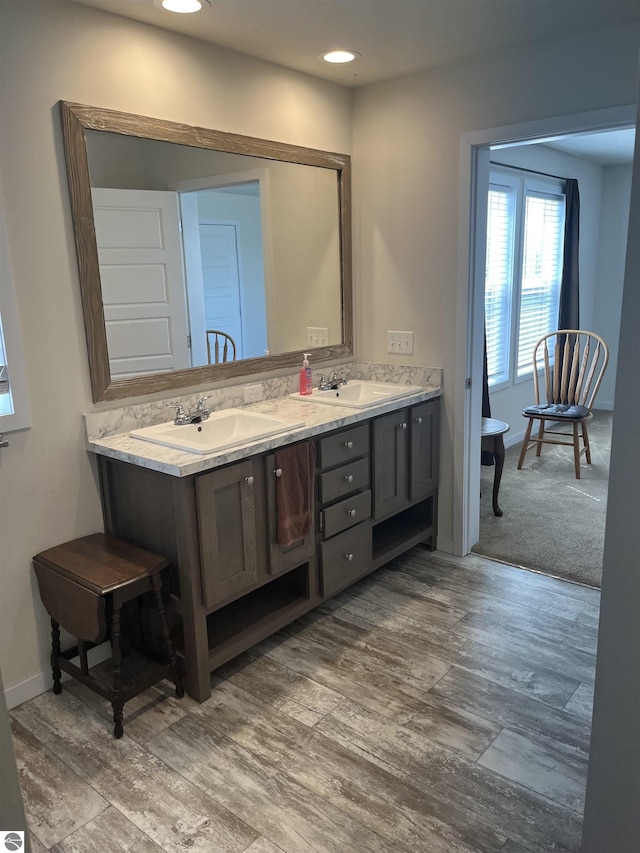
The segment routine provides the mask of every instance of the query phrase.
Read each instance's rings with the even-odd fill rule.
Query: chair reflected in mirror
[[[543,444],[565,445],[573,447],[573,454],[576,479],[580,479],[580,459],[584,455],[587,463],[592,464],[587,425],[592,418],[592,408],[609,360],[609,349],[603,338],[592,332],[573,329],[564,329],[545,334],[535,345],[533,352],[533,372],[535,404],[524,409],[522,413],[528,422],[517,467],[521,470],[527,452],[535,447],[537,457],[541,455]],[[539,372],[543,373],[546,402],[541,402],[541,383]],[[537,435],[531,436],[534,423],[538,424]]]
[[[218,330],[206,329],[208,364],[217,364],[231,362],[236,360],[236,345],[234,339],[226,333]]]

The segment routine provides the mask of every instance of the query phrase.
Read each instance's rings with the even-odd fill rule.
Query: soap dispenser
[[[299,389],[299,393],[302,395],[310,395],[312,392],[312,373],[308,359],[310,355],[309,353],[304,353],[303,363],[300,370]]]

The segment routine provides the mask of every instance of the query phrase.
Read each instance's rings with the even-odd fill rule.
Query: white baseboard
[[[5,698],[8,711],[33,698],[46,692],[52,688],[52,681],[51,670],[39,673],[12,687],[5,689]],[[109,643],[104,643],[94,649],[89,650],[88,655],[89,666],[93,666],[111,657],[111,647]],[[63,672],[61,681],[66,681],[71,677]],[[74,658],[73,662],[78,664],[78,659]]]
[[[505,450],[523,441],[525,434],[526,428],[516,433],[512,433],[511,431],[504,436],[504,440]]]

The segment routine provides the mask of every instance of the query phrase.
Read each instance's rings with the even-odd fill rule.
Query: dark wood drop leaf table
[[[61,544],[36,555],[33,562],[42,601],[51,619],[53,693],[61,693],[61,671],[68,673],[110,701],[113,709],[114,735],[117,739],[123,735],[123,704],[167,676],[172,677],[178,698],[185,694],[163,605],[161,572],[169,566],[169,560],[105,534],[97,533]],[[167,662],[158,663],[139,651],[123,654],[121,646],[121,612],[124,604],[150,592],[158,611]],[[86,651],[107,640],[111,640],[112,652],[110,662],[89,668]],[[60,626],[77,639],[77,646],[61,652]],[[79,656],[80,667],[71,662]]]

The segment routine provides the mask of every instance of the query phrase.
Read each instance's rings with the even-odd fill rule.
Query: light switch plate
[[[320,327],[307,327],[307,345],[310,347],[319,347],[328,345],[328,328]]]
[[[388,353],[404,355],[414,355],[414,335],[413,331],[387,331],[387,347]]]

